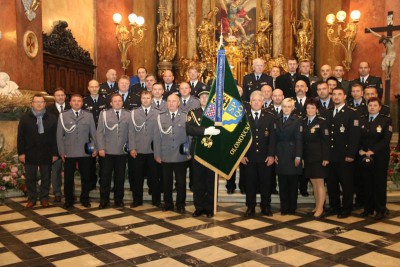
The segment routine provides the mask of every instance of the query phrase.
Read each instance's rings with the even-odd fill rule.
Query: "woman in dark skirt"
[[[301,160],[303,151],[302,136],[302,123],[301,119],[292,113],[295,107],[295,102],[292,98],[287,98],[282,101],[282,108],[283,114],[276,119],[274,128],[276,133],[276,155],[275,159],[276,167],[276,172],[278,176],[280,201],[281,205],[281,215],[294,215],[297,207],[298,175],[302,174]]]
[[[305,171],[304,176],[310,179],[313,186],[313,189],[315,200],[314,218],[322,218],[324,210],[323,208],[326,197],[326,192],[324,184],[324,178],[326,178],[328,174],[329,154],[330,147],[329,146],[329,132],[328,125],[325,118],[317,116],[317,105],[315,101],[309,101],[306,106],[306,111],[307,115],[303,120],[303,126],[304,132],[303,136],[304,152],[304,169]]]

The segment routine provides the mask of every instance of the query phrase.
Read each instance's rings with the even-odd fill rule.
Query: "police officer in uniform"
[[[373,97],[378,97],[378,92],[375,86],[367,86],[364,90],[364,98],[367,103],[369,99]],[[388,105],[382,104],[381,106],[380,113],[389,117],[391,116],[390,112],[390,108]],[[365,113],[363,114],[367,114],[367,109],[364,109]]]
[[[133,201],[130,207],[136,207],[143,204],[143,187],[145,175],[147,179],[149,186],[149,191],[151,187],[152,203],[153,205],[159,207],[161,202],[161,185],[156,163],[154,159],[153,144],[153,133],[158,126],[157,123],[157,118],[159,111],[152,106],[152,93],[148,91],[142,91],[141,96],[141,101],[142,105],[137,109],[132,111],[131,116],[132,123],[130,125],[129,143],[130,155],[134,160],[134,167],[135,171],[131,187],[133,188]]]
[[[172,94],[167,97],[167,111],[162,112],[158,115],[157,120],[158,127],[156,127],[154,134],[154,157],[157,163],[162,164],[163,176],[163,181],[164,203],[163,210],[165,211],[174,209],[174,204],[172,195],[173,187],[173,174],[175,174],[176,188],[177,192],[176,203],[176,208],[179,213],[185,213],[186,189],[186,169],[188,156],[180,153],[180,146],[188,141],[185,128],[187,115],[179,110],[179,96]]]
[[[260,58],[257,58],[253,60],[253,67],[254,73],[247,74],[247,75],[243,77],[243,94],[242,98],[243,100],[248,102],[250,99],[250,95],[253,91],[258,90],[260,90],[262,85],[267,84],[271,86],[272,87],[273,86],[273,82],[272,77],[264,73],[263,73],[265,66],[264,60]]]
[[[199,93],[206,90],[208,91],[210,90],[207,86],[207,85],[203,83],[198,80],[200,76],[199,72],[196,66],[190,66],[188,70],[189,81],[188,82],[190,86],[191,90],[190,94],[194,96],[199,97]]]
[[[187,114],[190,110],[196,109],[200,107],[200,103],[198,98],[196,96],[192,96],[191,93],[191,88],[189,84],[185,82],[183,82],[179,84],[180,102],[179,110]]]
[[[78,163],[81,180],[82,191],[80,197],[81,204],[85,207],[91,207],[89,196],[90,186],[90,182],[89,178],[91,157],[96,157],[97,142],[96,135],[96,129],[92,113],[82,110],[83,104],[83,100],[82,96],[76,94],[71,96],[70,104],[71,109],[60,114],[57,129],[57,145],[60,156],[64,164],[64,189],[65,201],[64,208],[69,208],[73,207],[74,201],[74,176],[76,168],[76,164]],[[91,142],[93,146],[92,150],[85,151],[85,147]]]
[[[365,217],[376,212],[374,218],[377,220],[384,218],[386,211],[386,193],[388,164],[390,159],[390,143],[392,135],[392,123],[391,118],[380,113],[381,103],[379,99],[377,97],[368,99],[368,115],[364,115],[360,120],[361,130],[361,137],[359,154],[363,162],[362,165],[362,172],[366,187],[366,198],[364,202],[365,209],[361,214],[361,216]]]
[[[268,216],[272,216],[271,205],[271,167],[274,163],[275,157],[275,147],[276,143],[274,127],[275,118],[273,114],[265,110],[262,110],[263,100],[263,94],[259,91],[255,91],[251,93],[250,98],[251,112],[246,111],[251,129],[253,142],[241,162],[242,164],[246,165],[246,203],[247,209],[244,215],[246,217],[255,216],[256,196],[257,192],[259,191],[261,195],[261,214]]]
[[[330,156],[329,173],[327,181],[330,209],[331,214],[338,214],[338,218],[347,218],[351,213],[353,206],[353,182],[354,162],[358,148],[360,134],[359,119],[355,110],[347,106],[345,101],[346,95],[344,88],[335,88],[332,93],[332,100],[335,106],[328,119],[330,123],[330,131],[331,143]],[[342,202],[340,200],[340,194],[339,185],[341,186],[343,195]]]
[[[109,95],[118,91],[118,85],[116,81],[117,77],[117,75],[116,70],[112,69],[109,69],[106,74],[107,81],[100,84],[99,94],[106,96]]]
[[[123,108],[126,110],[131,110],[140,106],[140,98],[137,94],[129,92],[130,84],[130,80],[129,76],[125,75],[122,75],[118,81],[118,86],[119,90],[116,93],[120,94],[123,100]],[[108,97],[107,102],[108,108],[111,108],[110,104],[111,102],[110,98],[111,94]]]
[[[103,158],[102,171],[102,177],[100,185],[100,203],[99,208],[102,209],[106,208],[109,204],[109,198],[111,187],[111,181],[114,176],[114,207],[124,207],[123,199],[124,195],[125,167],[126,168],[128,135],[129,135],[130,113],[122,108],[123,103],[122,98],[119,94],[112,94],[110,98],[112,108],[107,110],[103,110],[100,115],[99,124],[97,130],[97,136],[99,152],[99,156]]]
[[[88,90],[91,95],[84,97],[83,101],[84,105],[83,108],[87,111],[92,113],[93,115],[96,127],[97,128],[99,117],[101,111],[106,108],[106,95],[99,95],[99,83],[95,80],[91,80],[88,84]],[[95,189],[97,181],[96,166],[97,161],[95,156],[91,161],[90,172],[91,189]],[[99,160],[99,164],[101,164],[101,160]]]
[[[317,101],[317,106],[318,112],[322,117],[327,118],[329,117],[330,111],[328,110],[332,110],[334,106],[334,104],[331,98],[329,91],[328,85],[326,81],[320,81],[316,82],[316,88],[318,96],[316,99]]]
[[[198,93],[199,96],[201,107],[190,111],[187,117],[186,128],[187,135],[193,136],[190,148],[190,152],[192,157],[193,173],[193,199],[195,210],[192,216],[194,217],[198,217],[204,214],[210,218],[213,216],[214,190],[214,172],[194,159],[194,148],[197,138],[202,138],[205,136],[218,135],[221,131],[212,126],[207,128],[200,126],[204,110],[206,106],[209,94],[209,91],[205,90]]]

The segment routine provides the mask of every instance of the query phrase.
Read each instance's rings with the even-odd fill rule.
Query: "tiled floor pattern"
[[[281,216],[278,212],[272,217],[266,217],[258,214],[253,218],[242,218],[245,209],[241,203],[219,205],[219,213],[211,219],[205,217],[191,218],[192,206],[187,206],[187,213],[183,215],[173,212],[164,212],[148,204],[134,209],[128,208],[99,210],[95,207],[88,209],[78,205],[73,209],[68,211],[56,205],[44,209],[39,206],[32,210],[24,209],[25,198],[12,198],[6,200],[6,205],[0,206],[0,266],[64,266],[68,267],[113,266],[159,266],[163,267],[198,266],[329,266],[400,266],[400,204],[389,204],[390,214],[386,219],[378,222],[370,218],[359,218],[355,211],[352,217],[342,220],[332,217],[316,221],[306,215],[311,205],[301,205],[297,216]],[[273,210],[279,210],[276,205]]]

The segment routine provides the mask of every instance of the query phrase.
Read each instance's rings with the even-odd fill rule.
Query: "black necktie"
[[[98,103],[97,102],[97,100],[95,99],[93,99],[94,104]]]
[[[369,123],[372,123],[374,117],[372,116],[371,115]]]
[[[276,113],[279,113],[279,108],[276,108]]]
[[[116,111],[116,114],[118,121],[120,117],[119,116],[119,111]]]
[[[275,89],[275,80],[273,80],[273,89]]]
[[[166,86],[166,91],[169,92],[169,85]]]
[[[170,114],[172,115],[172,119],[171,117],[172,121],[173,122],[175,118],[175,113]]]
[[[157,100],[157,108],[161,107],[160,106],[160,102],[161,101]]]
[[[148,113],[147,109],[143,110],[145,111],[145,116],[149,115],[148,114]]]
[[[364,84],[365,82],[365,78],[363,76],[361,79],[361,83]]]
[[[122,96],[123,103],[125,100],[125,94],[120,95]]]
[[[338,112],[338,108],[336,108],[335,111],[334,118],[336,116],[339,111]]]
[[[326,110],[326,107],[327,109],[326,102],[323,102],[323,106]]]
[[[285,115],[283,118],[283,123],[285,123],[287,119],[287,117]]]
[[[306,125],[310,125],[311,124],[311,120],[308,120],[308,124]]]
[[[61,105],[60,108],[60,113],[62,113],[64,109],[63,105]]]
[[[191,89],[194,89],[195,85],[194,87],[194,82],[192,82],[191,85]]]
[[[78,118],[79,114],[79,112],[75,112],[76,118]]]
[[[299,102],[300,106],[303,107],[302,99],[300,99]]]
[[[255,125],[258,126],[258,122],[259,120],[258,116],[258,112],[255,112],[254,115],[255,115],[254,122],[255,120]]]
[[[186,100],[183,100],[183,105],[186,106]]]
[[[256,81],[259,81],[259,75],[256,75]]]
[[[145,84],[143,83],[141,83],[141,88],[144,89],[145,89]]]

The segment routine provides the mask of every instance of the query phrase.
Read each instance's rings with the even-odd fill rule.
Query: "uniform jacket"
[[[251,73],[246,75],[243,77],[243,92],[242,99],[246,101],[250,101],[250,96],[253,91],[257,90],[261,90],[261,87],[266,84],[270,85],[272,88],[273,84],[273,80],[272,77],[264,73],[261,74],[259,79],[257,82],[255,73]]]
[[[295,84],[299,78],[301,78],[307,81],[309,77],[296,73],[292,76],[289,72],[285,74],[281,75],[276,78],[275,88],[278,88],[282,90],[285,98],[291,97],[295,97],[296,96],[295,89],[294,91]],[[308,83],[308,88],[310,88],[309,84],[309,80]]]
[[[100,112],[106,108],[106,97],[103,95],[99,95],[95,104],[91,96],[86,96],[83,100],[83,109],[84,109],[89,112],[92,113],[95,121],[96,129],[98,123]]]
[[[87,157],[91,155],[86,154],[84,149],[85,143],[91,142],[94,143],[95,148],[97,151],[97,145],[96,130],[93,115],[85,110],[81,110],[77,119],[75,115],[71,109],[62,113],[58,121],[57,132],[57,144],[58,150],[60,155],[65,155],[68,157]],[[64,123],[65,128],[63,127],[62,122]]]
[[[284,124],[283,121],[283,116],[281,116],[275,120],[274,128],[276,136],[276,155],[278,159],[278,163],[276,166],[276,173],[279,174],[287,175],[302,174],[302,167],[300,163],[298,167],[295,167],[294,162],[296,157],[302,158],[303,150],[303,137],[302,122],[300,118],[293,114],[292,113]]]
[[[188,82],[191,87],[191,91],[190,94],[194,96],[198,97],[198,93],[202,91],[210,91],[210,88],[205,84],[199,81],[198,81],[194,87],[191,86],[191,82],[190,81]]]
[[[180,111],[177,112],[174,120],[172,123],[171,115],[169,111],[161,112],[157,117],[157,126],[154,133],[154,157],[161,157],[162,162],[171,163],[176,162],[174,163],[187,161],[187,157],[179,152],[180,145],[188,141],[185,128],[187,114]],[[161,122],[158,124],[158,120]]]
[[[295,102],[295,106],[294,115],[295,113],[298,117],[302,118],[306,116],[306,106],[311,100],[311,98],[307,96],[303,104],[301,106],[297,99],[297,97],[294,98]]]
[[[349,107],[345,105],[333,118],[335,108],[330,111],[328,119],[330,126],[329,126],[331,141],[330,157],[332,162],[340,162],[345,160],[345,157],[349,157],[354,159],[358,150],[359,141],[360,137],[360,132],[359,117],[357,113],[354,109]]]
[[[180,103],[179,110],[185,113],[188,113],[189,111],[200,107],[200,103],[198,98],[194,96],[190,96],[189,101],[188,99],[186,105],[183,104],[183,100],[181,96],[180,101]]]
[[[56,103],[54,103],[46,107],[47,112],[51,113],[51,114],[55,115],[56,119],[60,118],[59,117],[60,112],[59,111],[57,108]],[[64,111],[68,110],[69,108],[70,110],[70,106],[68,102],[66,101],[64,104]]]
[[[166,100],[162,99],[159,104],[159,107],[157,107],[157,104],[155,99],[153,99],[152,103],[152,107],[160,111],[166,111],[167,107],[166,102]]]
[[[111,88],[107,82],[104,82],[100,84],[99,93],[106,96],[119,91],[118,84],[117,82],[114,82],[113,88],[112,86]]]
[[[137,95],[140,96],[141,92],[146,90],[146,87],[142,88],[141,86],[141,82],[140,82],[138,83],[137,83],[131,86],[129,91],[131,91],[129,92]]]
[[[37,165],[42,164],[52,164],[52,156],[58,156],[56,137],[57,125],[57,118],[52,114],[46,111],[42,118],[44,129],[44,133],[39,135],[38,131],[37,120],[31,110],[21,116],[18,127],[17,144],[18,155],[25,154],[25,164],[33,164]]]
[[[329,101],[329,103],[326,108],[323,105],[322,101],[318,98],[316,100],[317,102],[318,114],[323,117],[326,118],[328,118],[332,109],[334,108],[334,104],[331,98]]]
[[[130,119],[131,121],[130,125],[129,138],[129,146],[130,150],[135,149],[137,153],[146,154],[153,154],[153,144],[154,132],[158,126],[157,121],[157,116],[161,112],[153,107],[148,108],[148,113],[146,117],[143,107],[139,107],[138,109],[132,111],[130,115]]]
[[[274,105],[272,104],[267,108],[266,109],[266,110],[273,114],[274,114],[275,118],[281,118],[282,114],[283,114],[282,111],[282,107],[279,112],[279,114],[276,110]]]
[[[204,136],[205,127],[200,126],[202,120],[203,110],[200,106],[199,108],[192,110],[187,114],[186,131],[187,135],[193,137],[191,140],[190,152],[192,157],[194,156],[194,151],[195,145],[197,138],[200,138]]]
[[[246,112],[251,129],[252,135],[252,142],[249,149],[246,153],[246,157],[248,158],[249,162],[255,162],[260,163],[265,162],[266,158],[270,156],[273,157],[275,156],[276,142],[276,133],[274,130],[275,115],[265,110],[261,110],[260,114],[258,114],[259,118],[256,126],[252,113],[246,110]]]
[[[364,83],[361,83],[361,79],[360,77],[351,81],[350,84],[351,85],[357,83],[362,85],[364,89],[367,87],[376,87],[378,94],[378,96],[381,100],[383,95],[382,81],[380,77],[369,75],[367,79]],[[350,87],[351,89],[351,86]]]
[[[123,104],[123,109],[127,110],[131,110],[136,108],[140,106],[141,105],[141,101],[139,96],[133,93],[128,93]],[[110,94],[107,98],[106,103],[107,101],[107,108],[111,109],[110,101],[111,103],[111,96]]]
[[[164,90],[163,99],[165,99],[166,100],[169,95],[175,93],[175,94],[179,94],[179,92],[177,84],[173,83],[174,84],[170,85],[169,91],[166,90],[166,86],[167,85],[163,84]]]
[[[100,114],[99,123],[97,129],[97,134],[98,150],[105,150],[105,153],[111,155],[121,155],[126,153],[123,150],[124,146],[128,143],[129,129],[130,124],[132,123],[130,119],[130,112],[123,109],[120,110],[119,121],[113,108],[107,110],[103,110]],[[105,115],[106,119],[103,119]]]
[[[308,123],[308,117],[303,118],[303,145],[304,143],[303,157],[305,162],[320,162],[324,160],[329,161],[330,159],[330,142],[328,124],[326,119],[317,115],[313,120],[309,126]]]
[[[360,148],[365,151],[372,150],[374,153],[373,157],[376,158],[382,157],[388,159],[390,155],[390,143],[392,135],[392,122],[391,118],[380,113],[370,124],[369,121],[369,115],[363,115],[360,121],[361,129],[361,133]]]

